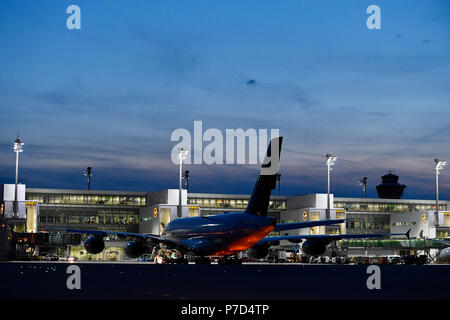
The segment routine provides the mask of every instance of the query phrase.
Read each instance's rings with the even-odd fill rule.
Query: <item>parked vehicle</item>
[[[400,264],[401,262],[401,257],[398,255],[389,255],[387,258],[387,263],[392,264]]]
[[[64,261],[73,262],[78,261],[78,258],[73,256],[68,256],[70,257],[61,257],[60,256],[59,261]]]
[[[153,259],[152,258],[152,254],[144,254],[140,256],[137,260],[140,262],[152,262],[155,260]]]
[[[277,263],[281,263],[286,261],[287,257],[287,252],[283,250],[273,250],[271,251],[270,251],[268,256],[267,259],[270,262]]]
[[[43,260],[48,261],[59,261],[59,257],[57,255],[49,254],[45,256],[44,255]]]

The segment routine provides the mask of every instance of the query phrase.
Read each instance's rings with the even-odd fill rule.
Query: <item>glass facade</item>
[[[31,201],[35,201],[41,204],[60,204],[83,205],[96,205],[119,206],[146,206],[146,196],[120,195],[104,195],[100,194],[96,195],[70,194],[60,194],[38,193],[31,193],[27,192],[26,196],[26,200]]]
[[[340,208],[344,209],[348,212],[383,212],[387,213],[404,212],[422,211],[435,210],[436,205],[423,203],[424,204],[408,203],[374,203],[352,202],[334,201],[334,208]],[[447,204],[439,204],[439,209],[442,211],[447,210]]]
[[[188,198],[188,204],[193,205],[197,205],[202,208],[219,208],[228,209],[226,208],[233,209],[245,209],[248,204],[248,199],[231,199],[209,198],[198,198],[192,197],[194,198]],[[269,203],[269,209],[280,210],[286,210],[286,200],[271,200]]]
[[[117,208],[75,207],[65,206],[67,207],[51,206],[40,206],[39,213],[39,226],[58,226],[77,225],[76,227],[101,229],[102,226],[114,231],[119,231],[138,232],[139,208]]]
[[[48,190],[36,190],[26,192],[26,198],[27,202],[37,203],[39,207],[38,225],[40,229],[47,227],[67,227],[87,229],[108,230],[126,232],[139,232],[139,215],[140,207],[146,206],[146,196],[129,194],[99,193],[91,192],[87,194],[78,194],[69,190],[56,190],[52,192]]]
[[[389,233],[390,229],[390,215],[362,215],[347,213],[347,217],[346,227],[347,233]]]

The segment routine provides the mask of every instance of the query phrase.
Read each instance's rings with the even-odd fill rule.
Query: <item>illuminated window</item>
[[[49,197],[49,203],[60,204],[63,202],[62,197],[62,195],[54,195]]]
[[[438,230],[436,233],[436,237],[440,239],[441,239],[445,238],[449,236],[449,232],[446,230]]]
[[[199,213],[198,206],[189,206],[189,217],[198,216],[199,216]]]
[[[94,195],[89,197],[89,202],[87,203],[92,204],[97,204],[98,202],[98,196]]]
[[[160,208],[160,233],[161,235],[165,227],[169,224],[171,220],[171,216],[170,214],[171,212],[169,208]]]
[[[444,226],[446,227],[450,227],[450,212],[445,212],[444,215]]]

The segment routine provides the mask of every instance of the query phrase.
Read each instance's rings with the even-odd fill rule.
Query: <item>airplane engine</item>
[[[130,241],[127,245],[125,249],[125,252],[128,257],[133,259],[139,257],[147,251],[148,247],[145,243],[133,241]]]
[[[445,248],[440,252],[438,257],[438,261],[443,262],[450,262],[450,247],[446,247],[448,248]]]
[[[326,250],[326,243],[322,241],[316,240],[306,240],[302,245],[302,250],[304,254],[312,256],[316,256],[324,254]]]
[[[86,248],[87,252],[93,254],[97,254],[103,251],[105,247],[105,243],[103,239],[103,237],[95,236],[90,236],[84,243],[84,247]]]
[[[260,259],[264,258],[268,255],[269,251],[269,246],[267,245],[255,245],[247,250],[247,254],[248,258],[253,259]]]

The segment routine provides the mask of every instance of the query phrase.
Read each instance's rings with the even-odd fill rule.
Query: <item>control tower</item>
[[[406,188],[406,185],[398,183],[399,176],[392,173],[392,171],[388,171],[385,175],[381,177],[382,179],[382,183],[376,187],[379,198],[392,199],[399,199],[402,197],[404,189]]]

